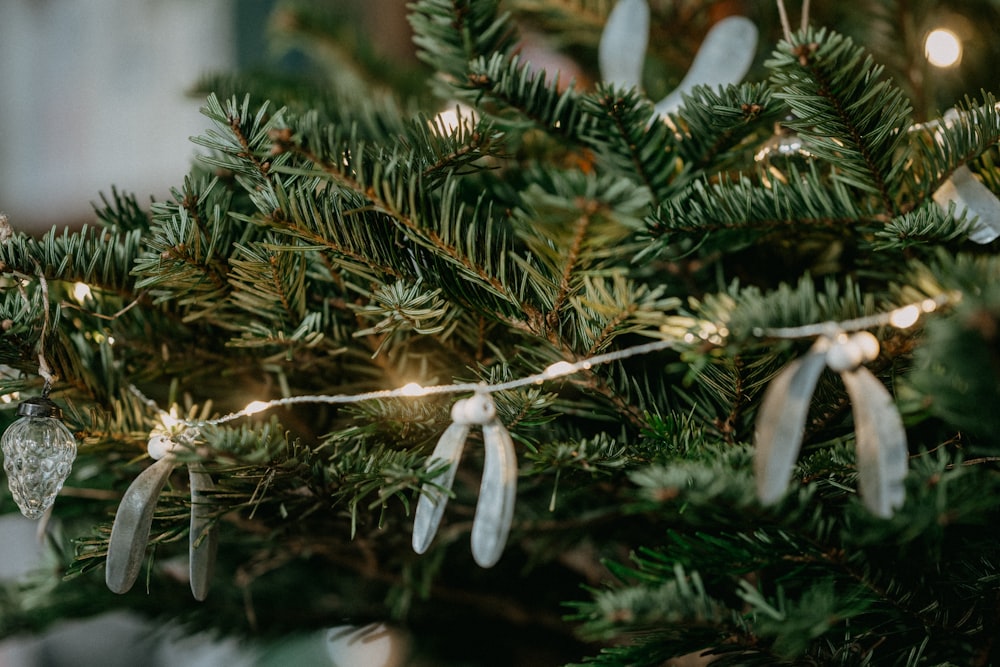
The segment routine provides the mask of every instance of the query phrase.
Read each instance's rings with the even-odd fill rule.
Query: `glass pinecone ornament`
[[[25,400],[17,407],[19,419],[9,426],[0,440],[10,492],[24,516],[31,519],[38,519],[50,508],[70,473],[77,450],[75,438],[61,420],[61,409],[53,402],[44,396]]]

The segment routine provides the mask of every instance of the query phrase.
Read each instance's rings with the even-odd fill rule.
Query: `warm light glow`
[[[426,394],[425,388],[419,384],[414,382],[410,382],[403,386],[400,390],[401,395],[409,397],[413,397],[422,396]]]
[[[576,368],[572,363],[565,361],[559,361],[548,366],[543,373],[547,378],[554,378],[570,374],[576,372]]]
[[[914,305],[910,305],[894,311],[890,314],[889,322],[893,326],[901,329],[905,329],[916,323],[920,315],[920,308]]]
[[[86,283],[80,282],[76,282],[73,287],[73,295],[76,300],[81,303],[92,297],[92,292],[90,287]]]
[[[950,30],[939,28],[930,32],[925,39],[924,47],[925,55],[929,63],[935,67],[944,68],[955,66],[960,62],[962,55],[962,45],[957,35]]]
[[[243,413],[247,415],[250,415],[258,413],[268,409],[268,403],[257,400],[259,401],[254,401],[249,404],[244,408]]]
[[[459,117],[456,109],[449,109],[441,112],[437,115],[435,124],[445,130],[445,132],[452,132],[459,126]]]
[[[442,130],[446,133],[453,133],[459,126],[460,122],[467,124],[474,124],[476,119],[474,110],[467,106],[460,104],[455,105],[442,111],[437,114],[433,123],[434,127]]]
[[[159,415],[160,421],[166,431],[170,431],[175,426],[179,423],[179,421],[176,415],[176,411],[173,407],[170,412],[163,411],[161,410]]]

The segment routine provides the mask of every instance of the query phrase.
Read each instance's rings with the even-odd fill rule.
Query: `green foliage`
[[[693,89],[673,119],[678,127],[681,137],[678,148],[683,164],[696,169],[710,168],[721,171],[729,162],[738,162],[747,142],[759,134],[770,135],[773,124],[786,110],[769,87],[760,83],[746,83],[736,86],[732,85],[718,91],[705,86],[698,86]]]
[[[499,14],[499,2],[495,0],[476,2],[465,0],[420,0],[411,6],[410,21],[415,33],[414,42],[419,47],[418,56],[432,67],[445,85],[444,90],[450,93],[464,88],[469,71],[469,63],[479,57],[496,53],[505,55],[513,46],[517,37],[507,14]]]
[[[653,122],[653,107],[649,100],[641,97],[633,91],[617,91],[612,88],[601,86],[596,92],[596,99],[584,98],[584,103],[589,105],[589,112],[596,117],[593,137],[588,141],[599,157],[618,171],[636,176],[650,192],[656,202],[673,192],[671,185],[680,170],[680,164],[672,148],[673,137],[666,124]]]
[[[787,125],[797,132],[810,152],[835,166],[834,179],[876,197],[872,210],[894,213],[908,156],[904,151],[911,108],[909,102],[898,88],[883,76],[883,69],[848,38],[822,31],[808,31],[792,36],[791,41],[780,45],[769,65],[773,84],[781,89],[774,96],[786,102],[796,118]]]
[[[559,80],[547,80],[544,72],[534,70],[516,55],[508,57],[500,54],[495,54],[489,57],[481,57],[470,64],[468,86],[477,92],[477,105],[500,122],[522,131],[527,127],[536,127],[545,132],[560,138],[570,138],[577,142],[581,141],[593,132],[592,127],[594,119],[581,108],[583,104],[580,94],[570,87],[560,92]]]
[[[982,409],[983,405],[994,404],[1000,397],[1000,386],[995,381],[995,374],[983,370],[996,368],[1000,353],[997,343],[996,328],[1000,318],[1000,292],[997,288],[997,279],[1000,275],[1000,264],[995,257],[975,257],[960,255],[954,258],[942,255],[935,264],[925,269],[943,289],[960,291],[964,295],[960,303],[945,317],[934,318],[927,323],[924,340],[915,353],[915,369],[911,379],[929,401],[931,412],[963,430],[981,437],[983,446],[995,453],[999,444],[1000,422],[995,411]]]
[[[38,393],[40,352],[56,377],[52,389],[81,445],[76,467],[55,507],[67,535],[53,537],[51,570],[70,574],[68,582],[40,575],[0,589],[0,634],[39,630],[54,618],[90,615],[116,605],[222,633],[275,637],[333,625],[392,619],[413,629],[419,658],[430,664],[525,664],[658,665],[687,654],[710,656],[720,665],[862,665],[987,664],[998,661],[1000,554],[990,531],[1000,516],[996,404],[1000,403],[1000,268],[994,248],[967,241],[971,219],[933,201],[933,193],[963,164],[996,191],[1000,113],[988,92],[931,122],[899,71],[922,54],[907,51],[883,66],[861,46],[866,33],[909,42],[885,17],[927,18],[906,3],[880,2],[868,30],[804,29],[785,41],[739,85],[693,88],[675,114],[656,119],[648,90],[620,90],[594,80],[597,40],[612,3],[601,0],[418,0],[408,7],[419,59],[389,72],[344,20],[346,8],[282,2],[275,22],[282,48],[302,48],[312,68],[305,76],[209,74],[200,82],[211,127],[193,141],[204,153],[169,198],[149,205],[112,188],[95,208],[96,225],[33,237],[12,231],[0,245],[0,395]],[[924,316],[911,329],[872,325],[881,351],[867,366],[892,392],[906,424],[910,461],[905,503],[890,519],[874,518],[857,498],[856,426],[838,373],[820,376],[787,493],[773,506],[760,506],[753,478],[754,440],[761,398],[776,374],[812,342],[782,338],[780,329],[863,317],[922,302]],[[475,567],[467,549],[484,459],[483,432],[471,427],[441,527],[426,554],[411,551],[412,512],[422,488],[443,470],[427,458],[449,423],[456,395],[388,396],[380,391],[409,385],[500,384],[650,340],[667,340],[672,348],[493,393],[498,419],[512,435],[520,468],[513,528],[502,560],[489,571]],[[193,606],[169,564],[186,550],[192,501],[181,466],[158,501],[141,590],[111,599],[100,582],[113,513],[124,489],[146,465],[149,433],[164,426],[166,409],[196,425],[179,462],[202,464],[215,481],[209,508],[221,538],[219,567],[209,601]],[[643,77],[653,91],[681,77],[712,12],[715,3],[651,3],[655,30]],[[521,39],[577,61],[577,82],[544,70]],[[262,399],[303,398],[259,416],[205,423]],[[455,124],[437,115],[443,105],[458,109]],[[772,10],[753,8],[764,29]]]

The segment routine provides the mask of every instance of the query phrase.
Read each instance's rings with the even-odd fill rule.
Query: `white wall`
[[[234,69],[232,0],[1,0],[0,5],[0,211],[5,211],[16,229],[46,229],[54,225],[85,223],[92,217],[91,203],[113,186],[136,194],[142,204],[153,194],[160,198],[181,184],[195,150],[187,138],[201,132],[208,123],[197,111],[203,101],[185,95],[195,81],[205,72]]]

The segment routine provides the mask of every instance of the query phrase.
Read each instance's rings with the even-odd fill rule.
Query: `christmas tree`
[[[417,0],[407,8],[417,59],[387,61],[356,35],[356,22],[339,3],[280,4],[272,21],[278,37],[310,57],[302,70],[211,75],[199,83],[212,129],[195,139],[204,154],[165,202],[108,189],[89,227],[31,237],[4,223],[0,394],[9,402],[4,421],[69,428],[70,441],[8,426],[3,511],[43,516],[54,560],[44,570],[1,589],[0,633],[9,636],[117,607],[259,643],[349,623],[385,622],[408,631],[414,665],[665,665],[678,658],[722,665],[985,665],[1000,662],[1000,482],[1000,261],[997,257],[1000,117],[989,87],[1000,9],[992,2],[875,1],[792,11],[768,3],[571,0]],[[923,37],[957,15],[968,32],[961,77],[927,63]],[[78,448],[62,491],[40,458],[43,446]]]

